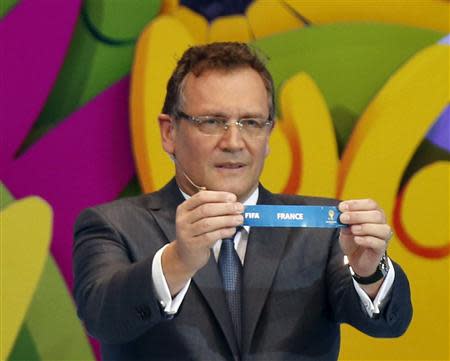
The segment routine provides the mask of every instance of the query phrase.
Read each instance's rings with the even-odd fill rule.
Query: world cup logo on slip
[[[328,219],[329,221],[333,221],[334,220],[334,216],[335,214],[334,210],[330,209],[328,212]]]

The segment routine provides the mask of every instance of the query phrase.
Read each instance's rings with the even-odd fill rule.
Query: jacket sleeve
[[[155,296],[152,288],[151,273],[153,255],[133,263],[130,256],[130,252],[124,236],[114,227],[98,209],[88,209],[81,213],[75,225],[73,253],[74,285],[74,295],[77,306],[78,314],[90,334],[102,342],[109,343],[124,343],[134,339],[156,324],[166,319]]]
[[[350,273],[343,260],[343,254],[340,248],[338,237],[339,232],[336,230],[330,248],[330,256],[327,269],[328,297],[335,321],[341,323],[347,323],[361,331],[371,336],[388,338],[401,336],[406,330],[412,318],[412,310],[410,290],[407,278],[400,266],[391,260],[395,269],[395,279],[385,304],[384,304],[378,317],[374,318],[369,317],[360,303],[360,299],[354,287]]]

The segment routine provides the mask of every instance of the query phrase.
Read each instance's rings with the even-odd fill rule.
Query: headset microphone
[[[174,163],[176,163],[177,166],[181,171],[183,175],[193,187],[197,189],[197,191],[207,190],[205,189],[207,188],[203,186],[199,186],[193,182],[191,178],[189,177],[181,166],[177,161],[174,153],[169,153],[169,156]]]

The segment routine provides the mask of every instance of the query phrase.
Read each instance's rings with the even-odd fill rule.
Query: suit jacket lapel
[[[196,274],[193,278],[193,282],[205,299],[221,327],[227,341],[235,357],[239,354],[238,344],[234,332],[232,321],[226,301],[218,268],[214,256],[211,251],[209,262],[200,270]],[[177,206],[184,201],[184,199],[174,179],[159,191],[149,196],[148,207],[155,220],[159,226],[169,242],[176,238],[175,224],[176,212]]]
[[[217,263],[211,250],[211,254],[208,262],[205,267],[199,270],[194,277],[193,281],[200,291],[206,300],[218,322],[233,353],[236,359],[239,354],[239,349],[231,317],[227,303]]]
[[[244,265],[243,316],[243,350],[244,354],[249,351],[252,339],[261,313],[283,254],[290,230],[289,228],[259,228],[255,227],[250,230]],[[280,204],[279,200],[261,186],[258,204]]]
[[[147,207],[158,225],[166,237],[166,240],[162,240],[162,244],[170,242],[176,238],[175,223],[177,206],[183,202],[184,198],[179,189],[174,178],[167,185],[157,192],[147,195],[148,198],[147,203]]]

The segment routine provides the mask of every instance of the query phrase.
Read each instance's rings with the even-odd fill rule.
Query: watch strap
[[[387,260],[387,256],[388,255],[384,254],[381,259],[374,273],[368,276],[361,276],[355,273],[349,264],[349,267],[350,271],[353,278],[357,283],[364,285],[366,285],[374,283],[385,277],[389,270],[389,265]]]

